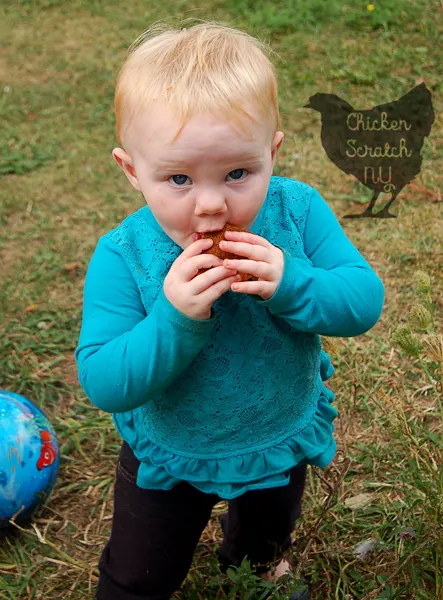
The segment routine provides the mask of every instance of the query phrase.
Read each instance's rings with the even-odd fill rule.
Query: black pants
[[[114,510],[111,535],[100,558],[99,567],[100,574],[96,600],[168,600],[174,592],[179,589],[191,566],[195,549],[211,515],[212,508],[223,499],[215,494],[206,494],[186,482],[181,482],[170,490],[147,490],[136,486],[136,478],[139,462],[125,441],[121,449],[119,461],[117,465],[114,495]],[[278,563],[284,552],[291,544],[291,534],[295,521],[301,514],[301,503],[306,477],[306,466],[297,465],[291,471],[290,483],[283,487],[249,491],[230,501],[228,511],[222,521],[224,539],[217,551],[220,568],[224,573],[229,565],[239,566],[246,555],[257,574],[265,572]]]

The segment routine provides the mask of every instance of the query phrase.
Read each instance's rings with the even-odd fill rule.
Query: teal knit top
[[[75,351],[80,383],[93,405],[113,414],[114,425],[140,461],[136,484],[143,488],[169,490],[184,479],[203,492],[217,494],[223,499],[233,499],[248,490],[282,486],[289,482],[289,470],[298,463],[326,467],[335,456],[334,420],[339,412],[332,405],[334,394],[324,383],[335,372],[329,357],[322,347],[321,335],[346,337],[359,336],[373,327],[381,316],[384,300],[384,287],[377,274],[349,240],[331,209],[314,187],[290,178],[272,176],[264,203],[250,230],[284,251],[284,269],[281,281],[273,296],[265,301],[258,295],[228,291],[213,303],[210,320],[198,320],[181,313],[164,295],[163,282],[172,264],[183,250],[161,228],[147,205],[129,216],[117,227],[100,238],[88,266],[84,289],[83,319],[78,346]]]

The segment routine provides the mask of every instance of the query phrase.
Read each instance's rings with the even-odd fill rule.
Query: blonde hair
[[[160,107],[168,106],[180,118],[180,127],[174,139],[176,140],[189,118],[197,114],[208,112],[221,116],[238,125],[243,132],[248,133],[244,126],[245,116],[260,126],[270,121],[274,127],[273,133],[281,128],[278,104],[278,87],[276,71],[266,54],[274,52],[268,44],[244,32],[213,21],[205,21],[189,28],[175,29],[165,24],[154,24],[130,45],[128,56],[119,74],[116,86],[114,107],[118,142],[123,145],[126,133],[132,119],[138,111],[152,109],[157,102]],[[257,110],[260,118],[259,122],[243,108],[247,101]]]

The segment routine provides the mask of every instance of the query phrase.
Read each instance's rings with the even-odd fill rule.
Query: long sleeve
[[[360,253],[349,240],[329,206],[316,190],[313,188],[304,233],[305,252],[312,265],[302,259],[293,257],[283,249],[285,263],[284,272],[280,284],[272,297],[265,301],[259,300],[271,313],[283,318],[296,330],[329,336],[350,337],[360,335],[371,329],[377,322],[382,312],[384,300],[384,287],[381,280]]]
[[[171,304],[164,294],[163,285],[147,316],[137,285],[117,247],[108,237],[101,237],[89,264],[84,287],[83,318],[78,346],[74,353],[77,362],[79,381],[92,403],[102,410],[113,413],[129,411],[147,403],[152,396],[167,388],[192,361],[210,337],[216,319],[202,320],[193,319],[182,313]]]

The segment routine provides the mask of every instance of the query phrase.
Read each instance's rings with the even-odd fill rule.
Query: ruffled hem
[[[138,471],[137,484],[140,488],[169,490],[182,481],[186,481],[205,493],[216,494],[224,499],[232,499],[250,490],[283,486],[289,483],[290,475],[289,471],[296,465],[310,464],[324,468],[332,461],[336,450],[336,445],[333,435],[334,427],[333,422],[339,412],[330,404],[334,401],[334,393],[323,385],[319,398],[317,408],[310,423],[293,437],[289,437],[273,447],[236,456],[204,459],[184,457],[162,448],[149,440],[144,440],[143,447],[132,448],[141,463]]]

